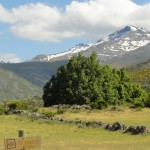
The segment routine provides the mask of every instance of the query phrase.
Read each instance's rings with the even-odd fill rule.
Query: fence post
[[[18,137],[23,138],[27,135],[26,134],[25,130],[19,130],[18,133]],[[24,148],[20,150],[25,150],[25,148]]]
[[[19,130],[18,133],[18,137],[25,137],[26,135],[25,130]]]

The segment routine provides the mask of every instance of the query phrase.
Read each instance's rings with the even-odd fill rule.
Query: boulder
[[[127,128],[125,132],[126,133],[136,134],[140,134],[149,133],[149,132],[146,128],[145,126],[131,126]]]

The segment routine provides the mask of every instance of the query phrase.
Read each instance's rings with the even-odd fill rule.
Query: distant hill
[[[5,99],[19,99],[37,96],[42,96],[42,91],[43,87],[45,84],[51,77],[53,75],[56,73],[57,68],[64,64],[65,64],[69,61],[59,61],[57,62],[29,62],[13,64],[0,64],[0,100]],[[126,69],[131,79],[135,82],[140,84],[148,91],[150,91],[150,60],[146,61],[138,64],[127,67]]]
[[[8,70],[7,70],[0,68],[0,100],[4,100],[21,99],[32,98],[36,96],[37,96],[41,97],[42,91],[42,89],[34,85],[28,81],[20,77],[14,73]]]
[[[69,61],[59,61],[57,62],[30,62],[18,63],[12,64],[8,63],[0,64],[0,68],[5,69],[6,69],[13,72],[18,75],[18,76],[27,80],[33,84],[41,88],[43,88],[43,87],[45,84],[51,77],[53,75],[56,73],[57,68],[64,64],[68,62]]]
[[[129,75],[129,76],[133,82],[135,82],[141,84],[143,88],[149,92],[150,94],[150,58],[149,60],[135,65],[127,67],[126,69]]]

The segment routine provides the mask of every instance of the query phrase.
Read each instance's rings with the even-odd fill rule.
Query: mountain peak
[[[139,29],[137,27],[130,25],[131,26],[126,26],[121,30],[132,31],[137,31]]]
[[[136,27],[131,25],[132,26],[127,26],[121,30],[135,31],[150,32],[144,28],[140,27]]]
[[[133,31],[137,31],[138,29],[138,28],[134,26],[130,26],[132,32]]]
[[[107,41],[115,41],[119,39],[125,35],[132,31],[135,31],[136,29],[136,27],[130,26],[125,26],[124,28],[113,33],[108,35],[109,36],[107,36],[103,38],[96,42],[99,44],[100,44]]]
[[[67,60],[71,58],[71,57],[80,53],[87,55],[89,55],[93,50],[97,52],[101,60],[106,61],[109,59],[111,59],[114,57],[121,57],[126,53],[130,51],[132,51],[144,46],[150,43],[150,32],[147,30],[143,28],[132,26],[125,26],[125,27],[99,40],[97,43],[93,44],[87,44],[81,43],[73,47],[66,51],[59,53],[47,55],[46,56],[42,55],[37,56],[34,60],[37,61],[50,61]]]
[[[129,33],[131,32],[135,33],[136,32],[149,33],[149,31],[144,28],[137,27],[130,25],[131,26],[126,26],[120,30],[117,31],[111,34],[110,34],[107,36],[97,41],[97,44],[100,44],[104,42],[111,41],[116,41],[125,36]]]
[[[108,36],[108,40],[112,40],[113,41],[118,39],[124,36],[130,32],[132,32],[133,30],[133,32],[138,30],[140,28],[138,28],[134,26],[125,26],[124,28],[113,33]]]

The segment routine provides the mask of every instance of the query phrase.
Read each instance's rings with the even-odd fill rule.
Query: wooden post
[[[20,137],[24,138],[26,135],[26,134],[25,130],[19,130],[18,133],[18,137]],[[24,148],[20,150],[25,150],[25,148]]]
[[[18,137],[25,137],[26,136],[25,131],[26,130],[19,130],[18,135]]]
[[[40,148],[41,146],[41,137],[36,136],[34,137],[26,137],[26,133],[25,130],[19,130],[18,132],[18,136],[20,136],[16,138],[12,138],[4,139],[4,142],[5,150],[24,150],[36,148]]]

